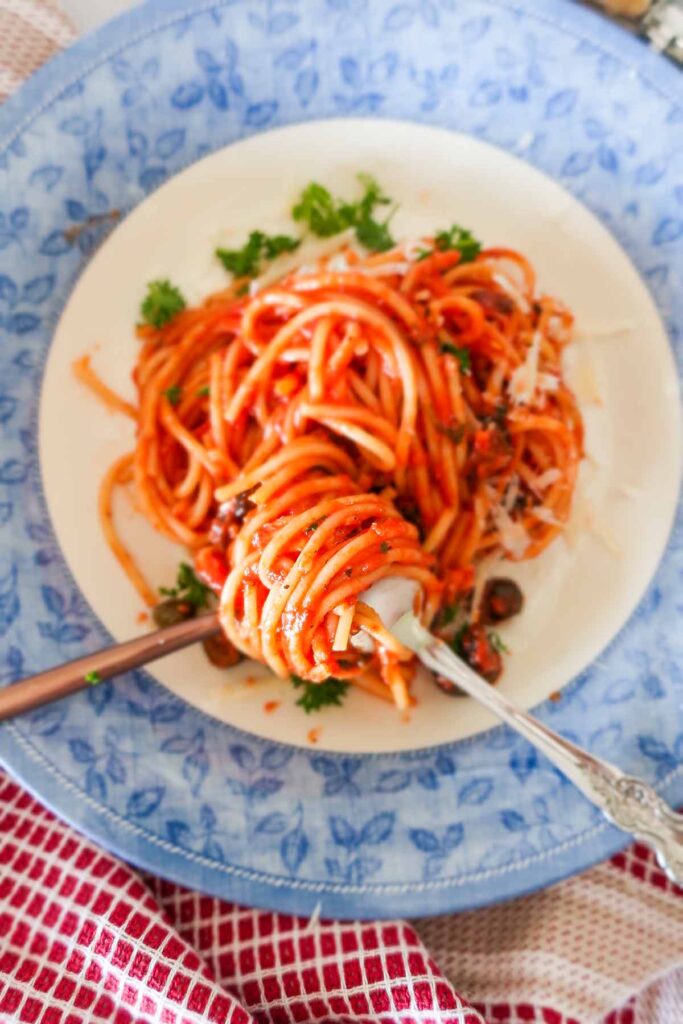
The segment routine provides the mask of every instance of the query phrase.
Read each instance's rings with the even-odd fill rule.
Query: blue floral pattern
[[[655,295],[680,360],[683,313],[683,155],[675,145],[683,118],[683,89],[674,70],[597,18],[559,0],[543,0],[521,7],[508,0],[375,0],[213,0],[154,0],[69,51],[31,81],[0,113],[0,535],[0,681],[3,685],[109,639],[74,586],[55,542],[43,500],[36,449],[36,418],[42,368],[54,325],[76,276],[112,225],[111,210],[127,212],[170,176],[205,153],[259,130],[305,119],[359,114],[419,120],[471,133],[520,155],[562,182],[607,224],[633,259]],[[509,897],[577,870],[624,842],[565,780],[519,737],[503,727],[447,747],[397,755],[339,756],[275,745],[215,722],[175,698],[142,672],[26,716],[0,730],[0,756],[61,814],[134,862],[227,897],[309,913],[319,901],[326,915],[428,913]],[[654,781],[672,799],[683,799],[683,514],[681,510],[658,576],[626,629],[591,668],[567,687],[560,702],[543,704],[538,715],[585,745]]]

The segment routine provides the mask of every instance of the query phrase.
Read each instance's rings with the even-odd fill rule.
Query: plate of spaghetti
[[[65,164],[35,163],[25,186],[53,211],[35,232],[36,255],[50,266],[0,276],[4,324],[20,338],[36,330],[29,307],[55,298],[31,423],[16,434],[33,452],[25,478],[26,540],[7,533],[11,563],[4,578],[8,679],[94,647],[216,608],[222,635],[113,684],[95,682],[86,695],[34,714],[3,731],[7,762],[65,815],[134,861],[231,898],[330,914],[422,913],[509,896],[577,869],[619,845],[620,837],[518,738],[418,666],[390,631],[400,612],[410,607],[486,679],[598,752],[675,788],[683,734],[676,710],[677,541],[648,589],[667,544],[678,500],[680,433],[677,373],[665,327],[639,271],[660,289],[674,278],[617,228],[644,216],[638,189],[659,196],[662,160],[642,153],[627,185],[628,140],[605,142],[604,125],[561,80],[537,84],[556,166],[543,163],[541,142],[518,130],[512,140],[479,129],[478,112],[503,103],[497,80],[466,78],[470,114],[454,132],[444,100],[465,72],[445,61],[427,73],[409,54],[408,8],[380,4],[387,49],[362,57],[339,51],[340,88],[326,108],[318,55],[334,28],[353,34],[340,5],[330,5],[319,30],[302,11],[269,27],[240,7],[191,13],[179,2],[144,36],[149,10],[116,23],[126,48],[101,65],[121,86],[119,120],[103,81],[60,99],[52,128],[70,149]],[[517,59],[501,57],[507,12],[467,19],[445,9],[438,16],[482,46],[509,80],[507,104],[532,102],[515,96]],[[285,117],[286,103],[256,96],[251,59],[271,36],[273,74],[306,117]],[[638,229],[657,256],[678,243],[675,218],[655,204],[656,223]],[[35,666],[22,651],[30,591],[38,609]],[[593,139],[595,152],[566,151],[559,125]],[[425,120],[423,125],[395,98],[423,95]],[[33,243],[15,210],[8,227],[23,247]],[[520,14],[559,46],[570,37]],[[33,372],[29,348],[9,373]],[[593,173],[621,183],[609,199]],[[370,115],[381,94],[393,118]],[[235,116],[243,130],[222,135]],[[79,795],[66,807],[57,790]]]

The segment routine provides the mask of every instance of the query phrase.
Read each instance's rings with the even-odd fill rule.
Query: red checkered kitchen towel
[[[0,772],[0,1023],[89,1024],[93,1022],[185,1024],[311,1021],[464,1024],[540,1022],[566,1024],[683,1024],[683,903],[644,849],[638,846],[578,878],[506,905],[417,923],[368,924],[302,921],[289,916],[238,907],[135,872],[62,824],[14,782]],[[37,66],[74,35],[54,0],[0,0],[0,101]],[[457,995],[450,977],[470,1002]]]

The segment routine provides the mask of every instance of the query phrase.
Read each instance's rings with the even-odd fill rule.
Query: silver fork
[[[652,847],[663,870],[674,883],[683,884],[683,815],[673,811],[652,787],[637,778],[625,774],[612,764],[596,757],[557,733],[513,703],[497,689],[486,682],[457,656],[446,643],[427,631],[412,613],[405,613],[393,626],[391,631],[402,644],[414,652],[423,664],[434,672],[446,677],[522,735],[545,755],[615,825]]]

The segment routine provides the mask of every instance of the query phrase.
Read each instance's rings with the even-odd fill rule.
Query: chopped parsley
[[[472,262],[479,254],[482,248],[481,243],[474,237],[470,231],[454,224],[450,229],[440,231],[435,233],[435,245],[438,250],[443,251],[456,250],[460,252],[460,263]]]
[[[318,529],[318,528],[323,521],[324,517],[321,518],[312,522],[305,528],[304,533],[311,533]]]
[[[466,661],[463,641],[470,625],[466,622],[461,625],[452,638],[451,645],[455,653],[464,660]]]
[[[196,391],[196,397],[208,397],[210,393],[210,389],[209,386],[204,386]]]
[[[469,349],[457,346],[448,341],[440,341],[440,351],[443,355],[447,353],[454,355],[459,362],[461,371],[466,374],[471,374],[471,355]]]
[[[386,251],[395,245],[388,226],[394,209],[384,221],[377,220],[374,215],[376,206],[388,205],[391,201],[383,192],[376,180],[367,174],[358,174],[358,179],[364,190],[362,197],[356,203],[335,199],[325,187],[316,182],[311,182],[304,190],[292,210],[294,220],[304,222],[313,234],[323,238],[329,237],[354,227],[358,241],[368,249],[375,251]]]
[[[301,696],[296,702],[307,714],[317,711],[326,706],[341,706],[349,685],[346,681],[330,677],[320,683],[314,683],[303,679],[295,674],[290,676],[294,689],[304,688]]]
[[[241,249],[232,249],[218,248],[215,253],[227,271],[233,274],[235,278],[253,277],[258,274],[263,260],[271,260],[284,253],[294,252],[299,246],[302,240],[282,234],[269,236],[258,230],[251,232],[247,241]]]
[[[460,443],[463,439],[466,432],[465,424],[451,425],[446,425],[436,420],[435,425],[438,432],[449,438],[454,444]]]
[[[100,684],[103,680],[98,671],[92,671],[85,674],[84,679],[88,684],[94,686]]]
[[[489,630],[487,635],[492,648],[498,653],[502,653],[509,654],[509,649],[500,636],[496,631]]]
[[[171,588],[163,587],[159,588],[161,594],[167,597],[180,599],[190,605],[195,612],[207,606],[212,593],[210,589],[198,579],[192,567],[187,563],[181,562],[177,571],[176,586]]]
[[[172,406],[177,406],[181,400],[182,394],[182,389],[179,385],[175,385],[168,388],[162,392]]]
[[[380,545],[380,549],[381,553],[385,554],[392,550],[391,546],[388,542],[384,541]]]
[[[141,314],[144,322],[158,329],[162,327],[170,321],[185,308],[186,304],[185,300],[178,288],[171,284],[168,279],[152,281],[148,285],[148,292],[141,305]]]
[[[468,630],[471,628],[469,623],[465,622],[456,632],[451,642],[451,646],[457,655],[469,663],[463,643]],[[486,634],[489,643],[491,647],[496,653],[503,654],[509,654],[509,649],[496,631],[488,630]]]
[[[433,628],[441,629],[453,623],[459,611],[460,602],[456,600],[453,604],[444,606],[438,611],[433,624]]]

